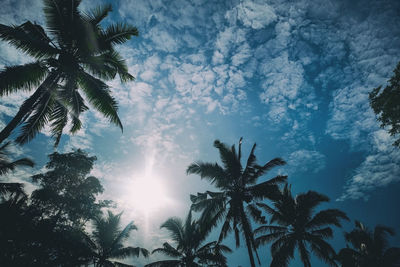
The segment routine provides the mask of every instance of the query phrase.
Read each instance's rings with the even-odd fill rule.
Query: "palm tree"
[[[23,158],[13,161],[10,160],[8,154],[8,149],[10,145],[10,142],[6,142],[5,144],[0,146],[0,176],[4,175],[11,171],[15,170],[16,167],[21,166],[25,166],[34,167],[34,162],[27,158]],[[3,196],[7,194],[24,195],[23,186],[21,183],[6,183],[0,182],[0,196],[4,197]]]
[[[261,245],[272,241],[271,252],[273,258],[270,267],[283,267],[288,266],[290,260],[294,258],[294,251],[297,247],[302,261],[305,267],[311,267],[309,248],[318,257],[333,266],[337,266],[334,260],[335,253],[334,249],[324,240],[333,236],[333,231],[329,225],[341,226],[340,219],[348,219],[345,213],[337,209],[326,209],[314,214],[315,208],[323,202],[328,202],[329,198],[314,191],[310,191],[298,195],[294,198],[291,193],[290,187],[286,184],[278,200],[273,200],[273,208],[264,203],[260,205],[265,211],[271,215],[270,223],[277,223],[277,225],[268,225],[262,226],[255,230],[255,234],[265,234],[256,238],[257,244]]]
[[[80,92],[83,92],[89,103],[113,123],[117,125],[122,129],[122,124],[117,113],[117,101],[111,96],[109,86],[102,80],[111,80],[118,74],[122,82],[135,79],[128,71],[127,65],[118,52],[115,51],[114,46],[125,42],[133,36],[138,35],[138,30],[129,24],[121,23],[111,24],[104,30],[100,24],[112,9],[110,4],[101,6],[88,13],[80,12],[78,8],[81,0],[43,0],[46,23],[49,36],[41,26],[28,21],[18,26],[9,26],[0,24],[0,38],[27,54],[35,58],[34,62],[22,65],[5,67],[0,73],[0,97],[22,90],[30,90],[35,89],[32,95],[24,101],[16,115],[0,133],[0,143],[7,138],[18,125],[23,124],[21,133],[16,140],[20,144],[27,142],[33,138],[45,125],[49,124],[57,146],[67,122],[71,120],[70,132],[75,134],[81,127],[80,114],[88,109]]]
[[[131,222],[122,230],[120,230],[120,220],[121,214],[115,215],[109,210],[107,218],[99,217],[94,221],[94,230],[92,234],[92,238],[87,238],[93,249],[94,261],[94,267],[117,266],[132,266],[115,261],[111,259],[124,259],[131,256],[138,257],[140,253],[145,257],[147,257],[149,253],[146,249],[138,247],[124,246],[124,243],[129,236],[132,230],[137,230],[137,227]]]
[[[269,180],[257,184],[257,180],[272,168],[276,166],[284,165],[285,163],[282,159],[276,158],[263,165],[258,165],[254,153],[257,144],[254,144],[247,160],[245,168],[242,167],[241,160],[241,150],[242,138],[239,139],[239,148],[237,153],[234,144],[230,149],[226,144],[222,143],[218,140],[214,141],[214,146],[219,150],[222,166],[217,163],[206,163],[202,162],[192,163],[187,169],[187,174],[198,174],[203,178],[208,180],[221,191],[215,192],[208,191],[204,193],[198,193],[197,196],[191,196],[192,208],[195,211],[203,211],[200,220],[202,222],[212,217],[211,225],[216,226],[220,220],[224,220],[219,238],[219,242],[225,238],[233,230],[235,234],[236,246],[240,247],[240,232],[244,236],[251,265],[253,267],[255,266],[253,251],[254,251],[260,264],[252,229],[251,218],[256,222],[261,223],[266,223],[261,211],[256,205],[257,201],[267,198],[273,199],[279,195],[279,191],[278,184],[286,181],[287,177],[279,175]]]
[[[360,222],[356,220],[355,227],[351,232],[345,233],[345,238],[348,243],[347,247],[340,250],[337,258],[342,267],[371,267],[375,266],[388,267],[400,267],[400,248],[396,247],[388,248],[388,241],[387,239],[388,235],[394,235],[394,229],[380,225],[376,226],[373,232],[371,231]]]
[[[157,261],[144,266],[147,267],[191,267],[202,266],[202,264],[207,264],[207,266],[227,266],[226,261],[226,257],[222,254],[226,252],[231,252],[230,248],[215,241],[202,245],[208,234],[208,230],[196,221],[193,221],[191,211],[190,211],[184,223],[178,218],[170,218],[160,226],[166,229],[171,233],[172,240],[176,243],[176,247],[174,247],[167,242],[164,243],[162,248],[155,249],[152,253],[159,252],[165,255],[177,259]]]

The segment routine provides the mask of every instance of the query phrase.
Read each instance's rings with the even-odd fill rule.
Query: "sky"
[[[141,0],[91,1],[83,0],[81,10],[88,10],[102,3],[112,3],[114,9],[104,24],[120,21],[136,25],[140,34],[117,49],[127,61],[130,73],[136,77],[136,81],[122,84],[117,79],[108,83],[120,107],[119,112],[124,128],[123,133],[92,109],[83,115],[83,128],[74,136],[64,135],[57,151],[68,152],[75,148],[81,148],[98,158],[92,174],[100,179],[106,190],[101,198],[114,200],[123,212],[124,223],[133,220],[139,229],[131,238],[132,245],[140,245],[152,250],[168,240],[168,233],[158,227],[170,216],[185,217],[190,206],[189,195],[212,188],[207,182],[194,175],[186,175],[187,165],[198,160],[213,162],[218,161],[218,154],[212,143],[217,139],[230,145],[237,144],[240,137],[244,138],[243,145],[244,155],[248,155],[253,143],[257,143],[256,154],[260,164],[281,156],[288,164],[262,179],[272,178],[275,173],[287,174],[295,194],[312,190],[325,194],[332,200],[322,208],[333,207],[345,211],[352,221],[345,222],[342,229],[336,228],[331,244],[337,249],[344,247],[343,232],[351,229],[356,218],[372,228],[379,223],[395,228],[399,234],[391,239],[392,244],[400,245],[400,215],[399,211],[400,173],[400,150],[392,146],[394,139],[381,129],[368,102],[368,93],[374,88],[385,85],[400,58],[400,1],[391,0],[317,0],[272,1],[258,0],[225,1],[189,0]],[[1,0],[0,24],[19,24],[29,20],[44,25],[41,0]],[[47,160],[46,155],[54,152],[48,129],[45,130],[26,146],[13,148],[14,156],[31,156],[37,163],[36,172],[40,171]],[[3,127],[30,92],[23,92],[0,99],[0,126]],[[9,46],[4,42],[0,42],[0,67],[30,62],[32,59]],[[246,249],[242,247],[229,256],[229,266],[249,266]],[[28,183],[32,170],[20,169],[7,179],[27,182],[27,189],[35,188]],[[270,258],[269,247],[261,247],[263,266],[269,266]],[[143,193],[147,183],[142,181],[151,181],[153,193]],[[129,261],[140,266],[150,260],[132,259]],[[313,257],[314,266],[326,266]],[[231,237],[225,243],[235,247]],[[299,260],[294,260],[291,266],[300,266]],[[163,258],[155,256],[151,260]]]

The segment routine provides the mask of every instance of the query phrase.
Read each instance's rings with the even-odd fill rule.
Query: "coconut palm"
[[[124,243],[128,238],[132,230],[137,230],[136,226],[131,221],[122,231],[120,228],[120,220],[121,214],[115,215],[109,210],[107,218],[99,217],[94,221],[94,230],[92,233],[92,237],[87,238],[93,249],[94,261],[94,267],[125,266],[133,266],[112,260],[115,259],[124,259],[133,256],[138,257],[140,253],[145,257],[147,257],[149,253],[146,249],[138,247],[125,246]]]
[[[375,266],[388,267],[400,267],[400,248],[396,247],[388,248],[388,235],[394,236],[394,229],[380,225],[376,226],[373,232],[371,231],[360,222],[356,220],[355,227],[351,232],[345,232],[345,238],[348,244],[346,248],[341,249],[337,258],[342,267],[371,267]]]
[[[293,197],[289,186],[285,185],[278,200],[273,200],[273,208],[266,204],[259,204],[263,209],[272,216],[270,220],[271,225],[262,226],[255,230],[255,234],[263,234],[256,238],[257,244],[260,245],[271,242],[271,253],[273,258],[270,267],[281,267],[288,266],[290,260],[294,258],[294,252],[297,247],[301,260],[305,267],[311,266],[310,259],[310,249],[318,257],[332,266],[337,266],[334,260],[335,254],[335,250],[324,240],[333,236],[333,231],[330,225],[341,226],[340,219],[348,219],[345,213],[337,209],[328,209],[322,210],[314,214],[317,206],[323,202],[328,202],[329,198],[312,190]]]
[[[166,229],[171,233],[172,240],[176,243],[176,248],[167,242],[164,243],[162,248],[155,249],[152,253],[158,252],[176,259],[157,261],[144,266],[146,267],[189,267],[204,266],[201,264],[207,264],[207,266],[227,266],[226,261],[226,257],[222,254],[226,252],[231,252],[230,248],[215,241],[202,245],[208,234],[208,230],[196,221],[192,220],[192,215],[190,211],[184,223],[178,218],[170,218],[160,226]]]
[[[5,67],[0,73],[0,97],[23,90],[34,90],[30,97],[23,102],[15,116],[0,133],[0,142],[6,139],[17,126],[22,124],[21,133],[16,139],[18,143],[22,144],[32,139],[48,123],[57,146],[63,131],[69,121],[71,122],[70,133],[76,133],[81,127],[80,114],[88,109],[83,97],[82,92],[89,103],[113,123],[117,125],[122,129],[122,124],[117,113],[117,101],[111,96],[109,86],[102,80],[111,80],[118,74],[122,82],[135,79],[128,71],[127,65],[120,55],[113,47],[117,44],[122,44],[132,37],[138,35],[137,29],[131,25],[124,23],[111,24],[103,30],[101,23],[112,9],[110,4],[101,6],[88,13],[80,12],[79,7],[81,0],[43,0],[47,32],[39,25],[28,21],[18,26],[9,26],[0,24],[0,38],[35,59],[33,62],[22,65]]]
[[[247,248],[251,266],[255,267],[253,251],[260,263],[253,234],[251,219],[258,223],[266,223],[261,211],[256,205],[257,201],[267,198],[273,199],[279,195],[279,191],[278,184],[286,181],[287,177],[279,175],[269,180],[257,184],[257,180],[275,166],[284,165],[285,163],[282,159],[276,158],[263,165],[258,165],[254,153],[257,144],[254,144],[247,160],[246,166],[243,168],[241,162],[241,150],[242,138],[240,138],[238,151],[236,151],[234,144],[230,149],[226,144],[222,143],[218,140],[214,141],[214,146],[219,150],[222,166],[217,163],[194,162],[187,169],[187,174],[198,174],[203,178],[208,179],[220,192],[214,192],[208,191],[204,193],[198,193],[197,196],[191,196],[193,211],[202,211],[200,222],[207,220],[207,218],[212,218],[211,225],[216,226],[222,219],[224,222],[219,237],[219,242],[225,238],[233,230],[235,234],[236,246],[240,247],[240,232],[244,237]]]
[[[34,167],[34,162],[27,158],[23,158],[13,161],[9,159],[8,150],[11,142],[6,142],[5,144],[0,146],[0,176],[4,175],[11,171],[15,170],[16,167],[21,166],[25,166]],[[0,182],[0,196],[3,196],[7,194],[11,194],[24,195],[23,186],[21,183],[6,183]]]

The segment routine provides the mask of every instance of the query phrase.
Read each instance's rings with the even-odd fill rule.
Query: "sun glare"
[[[130,186],[130,188],[127,188],[130,194],[129,198],[132,202],[133,206],[137,209],[142,211],[146,213],[149,213],[158,209],[167,204],[168,200],[166,193],[166,189],[164,185],[160,179],[153,176],[144,176],[134,180]]]

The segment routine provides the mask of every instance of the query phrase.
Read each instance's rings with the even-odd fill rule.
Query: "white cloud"
[[[317,173],[325,168],[326,164],[326,156],[317,151],[301,149],[293,152],[289,155],[288,160],[288,167],[296,172],[308,172]]]
[[[269,5],[265,2],[260,4],[250,0],[243,1],[231,11],[227,12],[226,17],[227,19],[231,19],[237,17],[237,19],[243,23],[246,27],[250,27],[257,30],[265,27],[277,20],[277,16],[275,13],[274,8]]]
[[[341,201],[348,199],[360,199],[358,198],[368,199],[370,192],[379,188],[387,186],[392,183],[400,181],[400,152],[397,147],[392,146],[393,140],[385,130],[378,130],[372,134],[373,145],[374,149],[365,159],[350,178],[345,187],[344,192],[338,200]]]

